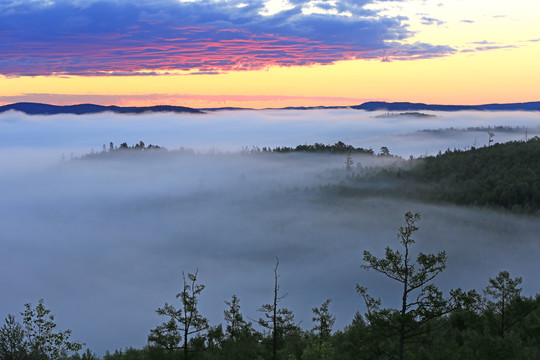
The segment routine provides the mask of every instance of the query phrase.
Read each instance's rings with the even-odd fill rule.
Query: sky
[[[168,104],[202,108],[232,106],[259,108],[292,106],[351,105],[373,100],[457,104],[538,101],[537,85],[540,81],[540,26],[537,20],[540,2],[532,0],[328,0],[254,0],[144,0],[140,1],[116,0],[1,0],[0,5],[0,104],[29,101],[57,104],[94,103],[108,105],[145,105]]]
[[[361,269],[364,249],[381,258],[387,245],[398,250],[396,235],[406,211],[422,213],[413,254],[447,251],[447,269],[434,281],[446,295],[453,288],[482,290],[499,271],[508,270],[512,277],[523,276],[523,296],[535,295],[540,287],[538,272],[540,222],[538,218],[482,209],[372,197],[335,197],[316,190],[352,176],[345,168],[345,155],[250,153],[241,148],[285,146],[317,142],[331,144],[340,141],[376,151],[386,145],[391,153],[405,157],[432,154],[452,148],[488,145],[487,126],[510,126],[506,129],[494,130],[496,143],[540,135],[540,124],[537,112],[475,112],[435,113],[435,118],[399,117],[372,118],[379,114],[345,109],[299,111],[272,110],[256,111],[220,111],[203,114],[81,115],[30,116],[17,112],[0,113],[0,295],[0,320],[13,313],[20,322],[25,303],[36,305],[41,297],[54,316],[60,330],[72,329],[72,340],[80,341],[97,354],[133,346],[139,348],[147,344],[148,332],[165,319],[154,312],[166,302],[178,304],[175,295],[181,290],[181,273],[199,271],[200,282],[206,286],[200,297],[200,310],[213,326],[222,323],[226,300],[237,294],[244,316],[257,320],[262,314],[256,310],[272,300],[274,260],[279,257],[280,288],[287,297],[280,303],[292,311],[305,330],[312,329],[312,308],[331,298],[330,311],[337,316],[334,330],[342,329],[351,322],[356,311],[366,312],[362,299],[354,292],[357,283],[368,288],[371,295],[383,298],[383,306],[399,307],[400,289],[383,275]],[[99,160],[76,160],[78,156],[102,149],[102,144],[126,142],[131,145],[140,142],[168,147],[169,153],[150,153]],[[380,159],[353,154],[353,173],[358,174],[370,166],[389,164]],[[172,152],[184,146],[195,150]],[[453,131],[435,131],[452,127]]]

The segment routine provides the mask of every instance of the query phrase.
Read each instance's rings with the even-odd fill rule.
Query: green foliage
[[[536,137],[526,142],[511,142],[503,144],[494,144],[488,147],[473,149],[466,151],[454,150],[432,157],[427,157],[416,167],[401,174],[406,180],[418,182],[420,186],[418,194],[424,193],[423,198],[428,199],[446,201],[459,204],[498,207],[517,212],[536,213],[540,208],[540,179],[538,175],[540,171],[540,138]]]
[[[272,149],[263,148],[263,153],[264,151],[271,152],[278,152],[282,153],[295,152],[322,153],[345,154],[356,153],[360,153],[369,155],[373,155],[374,153],[372,149],[356,148],[354,146],[346,144],[340,141],[332,145],[327,145],[320,143],[316,143],[312,145],[299,145],[294,148],[290,147],[276,147]]]
[[[382,147],[381,147],[379,156],[390,156],[390,153],[388,147],[384,146]]]
[[[465,294],[460,290],[452,291],[447,299],[429,282],[444,269],[445,256],[419,253],[414,263],[405,259],[412,260],[406,248],[414,243],[413,235],[418,229],[417,222],[420,218],[418,214],[406,213],[404,226],[398,229],[398,238],[404,251],[387,250],[388,257],[378,259],[366,252],[366,267],[390,275],[397,279],[409,293],[417,292],[416,296],[407,297],[405,312],[401,309],[381,308],[381,300],[371,297],[365,288],[357,285],[357,291],[366,303],[367,313],[363,315],[357,313],[350,324],[340,331],[330,332],[335,318],[329,311],[330,300],[326,300],[320,307],[313,308],[315,326],[311,332],[302,331],[294,322],[291,311],[277,306],[281,298],[278,294],[278,260],[274,269],[274,301],[270,304],[263,305],[265,317],[259,320],[262,327],[268,331],[265,335],[255,331],[241,313],[239,299],[234,294],[230,301],[225,301],[226,307],[224,313],[225,325],[209,327],[205,335],[196,334],[189,339],[190,359],[195,360],[264,360],[277,359],[300,360],[361,360],[405,358],[426,360],[430,359],[497,360],[518,359],[535,360],[540,358],[540,294],[533,298],[520,297],[521,278],[512,278],[504,270],[491,280],[485,291],[487,299],[482,300],[474,291]],[[165,347],[149,346],[141,349],[130,348],[106,354],[102,360],[185,360],[188,354],[178,351],[169,351]],[[503,338],[499,330],[501,307],[504,298],[505,334]],[[185,290],[189,293],[198,286],[186,280]],[[402,349],[400,349],[401,329],[405,329]],[[88,351],[88,360],[95,360],[92,353]],[[81,360],[80,355],[73,355],[71,360]],[[196,281],[196,274],[188,279]],[[402,282],[407,275],[408,282]],[[272,348],[276,344],[276,353]]]
[[[225,326],[220,324],[210,327],[207,321],[198,311],[198,299],[205,286],[197,283],[198,270],[193,274],[182,273],[183,289],[176,297],[181,301],[179,308],[166,304],[156,310],[158,314],[168,316],[168,320],[151,331],[149,337],[150,345],[140,349],[129,348],[106,353],[102,360],[185,360],[189,357],[193,360],[257,360],[283,359],[296,360],[430,359],[496,360],[519,359],[532,360],[540,359],[540,295],[528,298],[521,296],[521,277],[512,278],[507,271],[502,271],[489,281],[482,300],[475,291],[465,292],[459,289],[450,291],[450,296],[445,298],[432,282],[446,267],[446,255],[443,251],[436,254],[418,253],[414,258],[410,249],[415,243],[414,236],[418,229],[419,214],[408,212],[404,215],[405,224],[398,229],[397,235],[402,251],[386,248],[384,257],[378,258],[366,250],[363,254],[365,269],[378,271],[401,285],[401,308],[381,308],[382,301],[369,295],[367,288],[357,285],[356,290],[364,301],[367,311],[364,315],[357,313],[345,329],[331,333],[336,318],[329,312],[330,298],[313,309],[314,328],[310,331],[304,331],[295,323],[292,311],[280,306],[278,260],[274,268],[274,295],[272,303],[261,306],[263,315],[257,322],[266,332],[262,334],[255,330],[240,311],[240,302],[236,294],[227,302],[224,314]],[[88,349],[80,356],[81,343],[68,341],[72,331],[57,331],[54,318],[41,299],[36,307],[26,304],[22,324],[18,323],[13,315],[9,314],[0,330],[0,360],[99,360],[98,356]],[[183,339],[184,345],[178,346]]]
[[[25,333],[20,323],[18,323],[13,315],[8,315],[0,331],[0,359],[5,360],[15,360],[24,359],[27,355],[27,353],[24,341],[25,337]]]
[[[518,213],[540,214],[540,142],[540,138],[536,137],[526,141],[518,141],[501,144],[497,143],[488,147],[472,148],[467,151],[449,149],[443,153],[418,159],[396,161],[393,166],[372,169],[358,174],[353,178],[334,187],[335,191],[346,196],[365,195],[402,197],[433,202],[446,202],[461,205],[486,207],[506,210]]]
[[[335,316],[329,312],[329,305],[332,300],[328,299],[318,308],[316,307],[312,309],[314,316],[312,320],[315,324],[315,325],[312,331],[318,334],[319,341],[319,345],[320,345],[329,338],[331,334],[332,328],[335,322]]]
[[[180,299],[181,307],[177,308],[173,305],[167,303],[161,308],[159,308],[155,311],[160,315],[168,316],[169,320],[151,330],[148,340],[153,345],[169,350],[177,349],[179,344],[182,339],[184,340],[182,348],[185,357],[187,358],[189,350],[189,339],[191,335],[200,333],[202,331],[208,329],[208,321],[198,312],[198,297],[205,287],[203,284],[197,284],[198,269],[194,274],[187,273],[187,280],[184,272],[182,272],[183,284],[183,291],[175,296]]]
[[[75,353],[82,349],[83,344],[69,341],[71,334],[71,330],[67,330],[63,331],[55,329],[57,325],[54,321],[54,317],[44,305],[44,300],[40,299],[38,304],[34,309],[30,303],[25,304],[25,310],[21,314],[23,317],[23,324],[18,323],[13,315],[8,315],[3,326],[0,329],[0,359],[5,360],[29,359],[44,360],[66,358],[69,353]]]
[[[84,155],[76,159],[90,160],[88,159],[98,159],[111,158],[116,155],[122,154],[147,153],[152,153],[157,151],[161,152],[165,152],[169,151],[165,148],[157,145],[153,145],[151,144],[147,145],[142,141],[138,141],[140,142],[130,146],[125,142],[121,143],[119,146],[115,146],[113,142],[110,142],[108,149],[104,143],[101,152],[96,152],[92,149],[90,153]]]
[[[335,358],[335,350],[332,344],[325,342],[320,343],[318,342],[312,342],[305,348],[300,359],[305,360],[330,360]]]
[[[229,309],[224,310],[224,317],[226,324],[226,337],[233,340],[237,340],[243,334],[248,334],[253,331],[251,323],[246,321],[240,311],[240,306],[238,297],[234,294],[230,302],[226,301],[225,302]]]
[[[159,347],[162,347],[168,350],[173,350],[178,348],[178,345],[182,339],[181,329],[178,325],[176,315],[178,311],[166,303],[164,307],[157,310],[158,314],[163,315],[170,315],[170,320],[159,325],[154,329],[151,330],[148,339],[149,343]],[[181,316],[180,312],[177,316]]]
[[[489,278],[489,284],[484,291],[486,308],[490,312],[492,312],[499,317],[499,333],[503,339],[505,335],[505,331],[511,322],[509,311],[513,303],[520,300],[521,288],[518,288],[522,281],[521,276],[514,279],[510,278],[509,271],[502,271],[493,279]]]
[[[38,304],[34,309],[30,303],[25,304],[25,311],[21,313],[25,330],[26,344],[30,359],[57,359],[61,357],[66,357],[69,352],[76,352],[82,349],[82,343],[68,341],[71,335],[71,330],[59,331],[55,331],[56,325],[54,321],[54,315],[50,314],[50,310],[45,308],[43,299],[40,299]]]
[[[515,295],[505,308],[508,322],[504,338],[500,336],[498,325],[500,318],[492,309],[480,305],[477,297],[467,297],[469,302],[463,301],[448,314],[434,318],[422,325],[422,329],[406,340],[402,358],[410,359],[473,360],[497,360],[518,359],[535,360],[540,358],[540,294],[533,298],[526,298]],[[364,316],[357,313],[350,324],[343,329],[330,334],[321,342],[317,332],[304,332],[297,326],[282,334],[277,353],[277,359],[310,360],[314,359],[351,360],[396,359],[399,355],[399,338],[398,334],[401,316],[399,310],[380,308],[381,300],[370,297],[366,289],[358,286],[358,291],[367,304],[368,311]],[[189,340],[190,360],[269,360],[273,358],[271,349],[272,337],[262,335],[249,327],[239,327],[240,331],[233,336],[219,325],[209,328],[204,336],[196,335]],[[162,347],[150,346],[139,349],[130,348],[105,354],[102,360],[185,360],[185,354],[180,351],[171,351]],[[231,326],[231,320],[241,318],[229,314],[240,314],[238,300],[231,300],[227,305],[226,323]],[[504,281],[492,280],[499,284],[506,284],[502,289],[517,290],[516,279],[508,278],[514,284],[509,284],[503,274]],[[76,360],[84,359],[97,360],[96,356],[89,351],[82,356],[75,354],[69,359]],[[327,314],[324,304],[328,305],[328,301],[318,308],[320,314]],[[489,300],[495,303],[501,300],[500,296]],[[489,288],[493,288],[491,280]]]
[[[460,289],[451,291],[451,299],[444,299],[442,293],[431,281],[446,268],[446,255],[444,251],[434,254],[427,254],[419,253],[414,262],[411,257],[409,247],[416,242],[411,236],[419,229],[415,222],[420,221],[420,214],[408,212],[405,215],[405,226],[400,226],[397,236],[405,252],[395,251],[387,246],[384,258],[377,258],[368,251],[364,251],[364,265],[361,266],[367,270],[372,269],[400,283],[403,289],[401,296],[401,309],[379,309],[380,301],[368,296],[366,288],[357,285],[357,290],[364,299],[368,310],[367,318],[371,325],[378,326],[382,325],[386,330],[387,336],[396,336],[398,340],[398,359],[404,359],[405,343],[410,339],[421,336],[430,331],[429,325],[439,318],[455,309],[475,297],[475,293],[464,294]],[[417,295],[413,296],[416,291]]]
[[[294,321],[294,316],[292,310],[285,308],[278,308],[277,305],[271,304],[263,304],[259,311],[263,313],[265,317],[259,318],[258,323],[260,326],[266,329],[270,332],[272,337],[275,337],[277,348],[282,343],[285,336],[290,332],[295,330],[297,326]]]
[[[82,356],[77,353],[68,358],[71,360],[99,360],[100,358],[94,353],[89,349],[85,349],[87,350],[82,354]]]

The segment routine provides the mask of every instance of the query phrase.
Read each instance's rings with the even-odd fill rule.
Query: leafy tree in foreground
[[[20,323],[18,323],[13,315],[8,315],[3,326],[0,329],[0,359],[5,360],[15,360],[24,359],[26,356],[26,350],[24,344],[25,333]]]
[[[159,308],[155,311],[160,315],[170,316],[170,320],[158,326],[150,332],[148,338],[149,342],[167,349],[171,350],[179,348],[178,345],[183,337],[183,343],[182,347],[185,359],[188,359],[188,340],[191,335],[199,333],[209,328],[208,321],[199,312],[197,307],[198,297],[205,287],[203,284],[197,284],[198,269],[194,274],[188,273],[187,278],[184,272],[182,272],[183,282],[183,291],[177,294],[176,297],[180,298],[181,308],[176,309],[174,305],[165,304],[163,308]]]
[[[329,305],[332,300],[328,299],[319,307],[312,308],[314,316],[311,320],[316,324],[312,330],[312,334],[316,335],[315,339],[310,335],[310,342],[303,351],[302,356],[302,360],[321,360],[332,359],[335,352],[334,346],[330,343],[332,328],[335,322],[335,316],[329,312]]]
[[[444,251],[434,254],[427,254],[419,253],[415,261],[411,260],[410,247],[415,242],[412,236],[419,229],[415,222],[420,221],[420,214],[408,212],[405,215],[405,225],[399,228],[397,236],[404,249],[404,254],[387,247],[384,258],[378,258],[364,250],[363,257],[366,264],[361,266],[367,270],[372,269],[383,274],[389,278],[402,284],[401,306],[399,310],[378,308],[380,301],[367,295],[367,289],[357,285],[357,291],[365,298],[368,309],[368,319],[372,325],[383,322],[387,324],[391,332],[398,336],[398,356],[400,360],[404,358],[404,347],[407,340],[425,333],[423,329],[424,325],[450,312],[465,303],[474,302],[477,296],[474,290],[465,295],[460,289],[451,291],[451,300],[444,299],[442,293],[431,281],[446,268],[446,255]]]
[[[12,360],[19,359],[36,359],[40,360],[53,359],[58,359],[63,357],[67,357],[70,352],[77,352],[82,349],[83,344],[69,341],[71,334],[71,330],[60,331],[55,329],[57,325],[54,321],[54,315],[50,314],[50,310],[44,307],[44,299],[40,299],[38,304],[34,309],[30,303],[25,304],[25,310],[21,314],[23,317],[23,325],[18,323],[13,315],[8,315],[3,326],[0,330],[0,359],[8,359]]]
[[[54,321],[54,315],[50,314],[50,310],[45,308],[43,299],[40,299],[34,310],[30,303],[25,304],[25,311],[20,314],[23,316],[23,322],[25,329],[26,343],[31,359],[56,359],[67,356],[68,352],[76,352],[82,349],[82,343],[67,341],[71,335],[71,330],[59,331],[55,331],[56,325]]]
[[[208,359],[225,360],[252,360],[258,358],[262,350],[260,342],[261,338],[260,334],[253,329],[251,322],[246,321],[240,309],[240,302],[237,296],[233,295],[231,301],[225,301],[227,307],[224,311],[224,317],[225,323],[223,327],[221,324],[214,328],[216,331],[209,331],[207,337],[208,346],[212,351],[208,352]],[[210,347],[214,341],[218,346]],[[225,329],[223,334],[223,328]]]

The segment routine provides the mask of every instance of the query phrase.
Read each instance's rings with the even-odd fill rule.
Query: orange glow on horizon
[[[540,82],[540,71],[537,65],[540,61],[540,41],[515,48],[464,53],[438,58],[406,61],[384,62],[373,60],[342,61],[335,64],[299,67],[277,67],[264,70],[232,72],[224,74],[183,76],[179,75],[88,77],[77,76],[67,77],[20,77],[12,78],[0,77],[0,103],[6,104],[21,101],[37,101],[55,104],[71,104],[89,102],[106,105],[139,106],[165,104],[202,108],[209,107],[230,107],[265,108],[295,106],[347,106],[373,100],[384,101],[404,101],[443,104],[457,104],[472,105],[490,103],[539,101],[538,86]]]

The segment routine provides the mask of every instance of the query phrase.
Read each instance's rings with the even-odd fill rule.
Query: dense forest
[[[372,149],[357,148],[340,141],[332,145],[328,145],[320,143],[316,143],[312,145],[305,144],[294,147],[260,147],[256,146],[250,147],[245,146],[241,148],[240,153],[244,154],[277,153],[317,153],[344,154],[353,153],[360,154],[375,155]],[[184,152],[195,153],[192,149],[181,148],[169,151],[168,149],[162,146],[149,144],[147,145],[142,141],[133,145],[128,145],[126,141],[117,146],[111,141],[107,147],[104,143],[101,151],[97,152],[92,149],[90,153],[83,155],[76,159],[96,159],[112,157],[116,155],[129,154],[138,154],[152,152],[159,150],[160,153],[167,152],[173,153]]]
[[[468,206],[478,206],[511,211],[517,213],[536,214],[540,213],[540,138],[535,137],[525,141],[516,141],[504,143],[497,143],[478,148],[473,147],[467,150],[449,149],[434,156],[404,159],[390,153],[388,147],[382,147],[377,155],[371,148],[367,149],[346,144],[340,141],[332,145],[328,145],[320,143],[299,145],[295,147],[243,147],[240,153],[253,155],[299,153],[320,153],[338,155],[343,155],[340,165],[344,164],[349,173],[346,180],[336,184],[323,185],[319,188],[325,193],[349,196],[392,196],[431,202],[442,202]],[[104,144],[100,152],[93,151],[78,158],[83,160],[115,158],[120,155],[152,154],[157,152],[161,154],[194,153],[193,150],[183,148],[172,150],[156,145],[146,145],[142,141],[130,146],[125,142],[116,147],[111,141],[108,147]],[[387,160],[383,166],[362,166],[362,160],[354,160],[355,155],[363,155]]]
[[[465,150],[448,150],[435,156],[431,156],[405,161],[397,161],[391,166],[380,168],[360,169],[346,181],[332,188],[347,196],[358,195],[388,195],[435,202],[444,202],[470,206],[481,206],[498,209],[503,209],[519,213],[538,214],[540,210],[540,138],[536,137],[526,141],[516,141]]]
[[[131,154],[135,154],[139,155],[143,152],[148,153],[152,153],[157,151],[163,153],[169,151],[164,147],[159,146],[151,144],[147,145],[142,141],[133,145],[128,145],[126,141],[117,146],[111,141],[107,147],[104,143],[101,151],[97,152],[93,149],[89,153],[73,159],[81,160],[106,159],[115,157],[119,155]]]
[[[224,324],[210,324],[200,311],[198,301],[204,294],[205,285],[199,283],[198,272],[183,274],[176,304],[166,304],[154,311],[164,317],[164,322],[153,329],[149,329],[148,345],[142,348],[120,349],[104,354],[102,360],[169,359],[248,359],[259,360],[367,359],[540,359],[540,295],[525,297],[521,295],[521,277],[513,277],[506,271],[502,271],[486,282],[486,287],[482,291],[454,289],[446,295],[435,286],[436,278],[446,267],[446,253],[426,254],[414,251],[418,255],[413,258],[414,234],[419,228],[420,214],[407,212],[404,217],[404,224],[397,231],[398,245],[386,248],[385,257],[379,258],[364,250],[362,266],[365,270],[374,271],[400,284],[402,291],[395,294],[395,298],[402,300],[399,308],[384,308],[380,299],[374,296],[361,284],[356,285],[357,294],[364,302],[365,313],[358,312],[344,329],[333,329],[335,318],[331,310],[331,298],[314,308],[311,329],[307,323],[302,326],[295,321],[293,311],[279,305],[284,296],[280,290],[279,261],[276,257],[274,270],[273,297],[260,307],[259,319],[252,319],[242,314],[239,297],[232,295],[231,301],[224,301]],[[40,359],[75,359],[95,360],[100,358],[89,349],[79,354],[84,344],[69,341],[71,331],[57,330],[54,317],[41,299],[37,307],[27,303],[22,314],[22,325],[13,315],[9,315],[0,329],[0,360]]]

